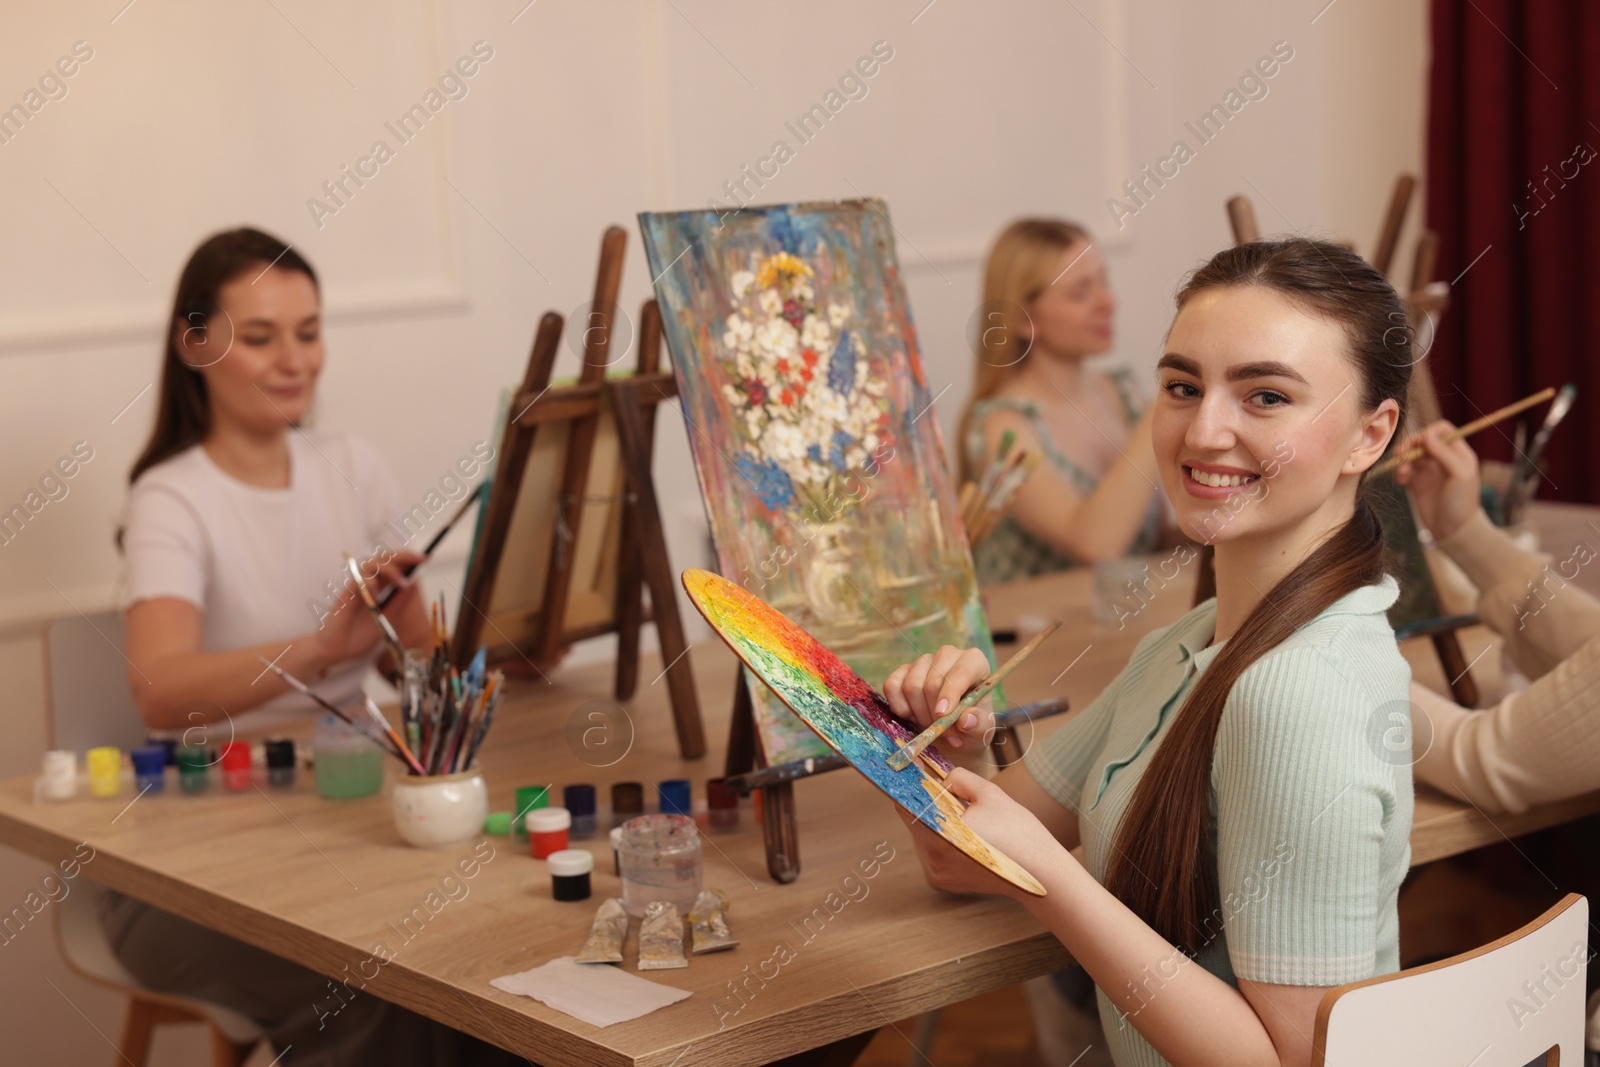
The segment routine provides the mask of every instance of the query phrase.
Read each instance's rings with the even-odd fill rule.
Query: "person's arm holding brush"
[[[1569,581],[1586,558],[1593,567],[1595,551],[1584,546],[1559,546],[1562,558],[1526,550],[1491,523],[1479,502],[1478,459],[1467,441],[1444,442],[1453,425],[1441,419],[1418,436],[1426,457],[1399,466],[1394,476],[1411,491],[1419,516],[1439,546],[1480,590],[1476,608],[1481,619],[1504,638],[1512,658],[1533,683],[1484,710],[1467,709],[1413,680],[1411,688],[1414,724],[1417,778],[1493,813],[1516,812],[1600,788],[1600,783],[1600,602]]]
[[[903,718],[914,721],[920,730],[960,702],[965,693],[990,673],[990,665],[982,652],[975,648],[961,649],[946,644],[932,654],[925,654],[895,669],[885,680],[882,691],[892,711]],[[945,753],[953,763],[986,777],[992,777],[995,770],[986,742],[991,737],[994,721],[992,698],[985,697],[965,713],[941,738]]]
[[[1125,556],[1145,522],[1152,494],[1160,492],[1151,440],[1151,408],[1147,408],[1132,428],[1116,459],[1087,495],[1079,492],[1053,463],[1040,463],[1015,494],[1007,514],[1032,537],[1085,563]],[[1008,429],[1017,433],[1018,447],[1048,453],[1028,420],[1012,412],[1004,411],[993,413],[984,424],[984,439],[991,450],[997,446],[1001,435]]]
[[[203,651],[204,615],[194,603],[177,597],[157,597],[130,606],[126,648],[131,689],[142,719],[151,729],[183,729],[250,709],[289,690],[286,682],[262,670],[257,655],[279,663],[287,672],[314,683],[340,664],[365,656],[383,641],[377,625],[348,584],[318,627],[286,641],[222,651]],[[417,585],[400,572],[418,555],[399,551],[381,562],[378,556],[363,565],[378,589],[396,585],[399,589],[384,612],[409,648],[428,644],[427,621]]]

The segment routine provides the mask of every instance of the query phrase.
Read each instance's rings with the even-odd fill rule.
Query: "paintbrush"
[[[790,782],[850,765],[845,757],[834,753],[829,755],[780,764],[728,777],[725,783],[730,792],[739,796],[746,795],[762,787]],[[1058,714],[1066,710],[1070,700],[1066,697],[1057,697],[994,713],[995,728],[1015,728],[1034,719]]]
[[[398,750],[384,743],[384,737],[374,735],[358,721],[354,719],[344,711],[314,692],[302,681],[273,662],[258,654],[257,659],[265,666],[301,694],[311,699],[325,710],[335,715],[365,737],[396,758],[403,758]]]
[[[370,696],[363,694],[364,705],[375,727],[379,728],[397,748],[401,756],[410,766],[415,773],[421,775],[426,773],[423,767],[390,724]]]
[[[359,596],[385,637],[390,643],[394,652],[396,665],[403,668],[405,652],[405,648],[393,626],[376,602],[361,573],[360,565],[349,553],[345,553],[346,568],[352,579]]]
[[[488,679],[484,695],[484,710],[470,746],[467,751],[463,766],[468,768],[472,767],[477,752],[493,720],[494,713],[500,702],[503,674],[496,670]]]
[[[1441,443],[1448,444],[1469,436],[1555,396],[1556,388],[1550,387],[1482,417],[1452,431],[1441,438]],[[1401,465],[1425,456],[1427,451],[1419,444],[1400,454],[1393,456],[1372,468],[1370,474],[1374,477],[1388,474]]]
[[[1004,466],[1006,460],[1016,440],[1015,430],[1006,429],[1003,433],[995,455],[987,466],[979,482],[978,494],[980,498],[987,497],[991,491]]]
[[[422,554],[423,559],[408,565],[402,570],[405,576],[410,577],[422,563],[426,562],[456,522],[464,516],[471,505],[478,501],[488,483],[483,481],[465,498],[458,509],[437,532],[427,544]],[[386,607],[388,603],[399,591],[399,585],[391,585],[378,596],[377,603],[380,608]]]
[[[1535,491],[1541,473],[1538,466],[1553,431],[1563,420],[1575,402],[1577,390],[1575,384],[1567,383],[1562,386],[1547,412],[1546,418],[1528,446],[1525,454],[1519,454],[1519,464],[1523,464],[1520,479],[1515,470],[1508,489],[1507,502],[1503,510],[1506,526],[1520,521],[1527,504]]]
[[[977,493],[977,482],[967,481],[962,487],[958,496],[958,514],[965,526],[967,525]]]
[[[1040,459],[1040,453],[1020,449],[1014,461],[995,486],[989,499],[983,502],[970,535],[974,543],[979,543],[990,534],[1003,516],[1016,494],[1031,476]]]
[[[1014,430],[1005,430],[995,454],[986,464],[977,481],[967,483],[958,498],[959,511],[964,527],[970,531],[975,528],[982,514],[982,503],[992,491],[995,483],[1005,467],[1005,461],[1017,438]]]
[[[927,728],[887,758],[888,765],[895,770],[903,770],[932,743],[940,738],[969,709],[988,695],[1026,658],[1050,635],[1061,626],[1062,620],[1058,618],[1053,621],[959,701],[955,707],[932,722]]]

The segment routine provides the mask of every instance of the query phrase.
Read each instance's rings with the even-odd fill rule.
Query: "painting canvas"
[[[705,570],[687,569],[681,578],[691,601],[740,659],[823,741],[931,830],[1001,877],[1034,895],[1045,896],[1044,888],[1021,866],[986,843],[962,821],[963,805],[915,759],[901,772],[888,767],[887,758],[918,733],[914,724],[894,714],[883,697],[817,639],[743,587]],[[934,747],[921,757],[950,771],[948,759]]]
[[[812,631],[859,675],[880,681],[896,666],[944,644],[980,648],[994,662],[992,645],[964,532],[901,278],[886,204],[863,200],[640,215],[641,227],[721,572]],[[765,686],[751,684],[751,697],[763,751],[772,764],[825,754],[828,749]]]
[[[540,424],[519,485],[514,487],[515,501],[510,522],[497,555],[495,574],[482,615],[481,638],[493,659],[511,658],[535,645],[543,634],[546,585],[552,554],[558,550],[573,552],[569,590],[562,625],[564,632],[602,631],[615,620],[625,476],[617,427],[607,397],[603,393],[583,501],[572,505],[559,518],[556,498],[567,465],[572,422],[558,419]],[[496,440],[505,441],[503,433],[514,391],[507,388],[500,397]],[[469,561],[478,559],[485,520],[491,507],[480,507]],[[491,495],[510,491],[499,484],[500,466],[508,462],[510,449],[502,447],[490,480]],[[583,509],[577,538],[560,538],[560,533],[571,529],[573,508]],[[548,395],[557,398],[576,381],[553,382]],[[466,613],[457,613],[458,620],[470,618]]]

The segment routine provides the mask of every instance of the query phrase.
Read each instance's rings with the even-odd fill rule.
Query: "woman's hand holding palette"
[[[741,660],[829,745],[928,828],[1003,879],[1034,895],[1045,896],[1045,890],[1024,868],[980,839],[963,821],[964,805],[923,765],[925,760],[947,775],[952,767],[944,754],[929,748],[903,770],[893,770],[886,760],[918,735],[915,725],[894,714],[883,697],[813,636],[744,588],[712,572],[693,568],[683,571],[682,580],[691,602]]]

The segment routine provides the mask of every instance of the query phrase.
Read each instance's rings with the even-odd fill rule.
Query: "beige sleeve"
[[[1583,565],[1595,565],[1595,551],[1584,542],[1574,546],[1555,546],[1561,557],[1525,550],[1491,523],[1481,507],[1472,518],[1437,544],[1463,570],[1479,592],[1476,610],[1482,621],[1505,639],[1507,651],[1520,670],[1532,680],[1544,675],[1600,633],[1600,602],[1569,581]]]
[[[1600,788],[1600,637],[1599,633],[1524,690],[1507,696],[1494,707],[1480,711],[1467,709],[1413,681],[1411,688],[1414,745],[1429,744],[1412,768],[1417,779],[1492,813],[1521,811]]]

